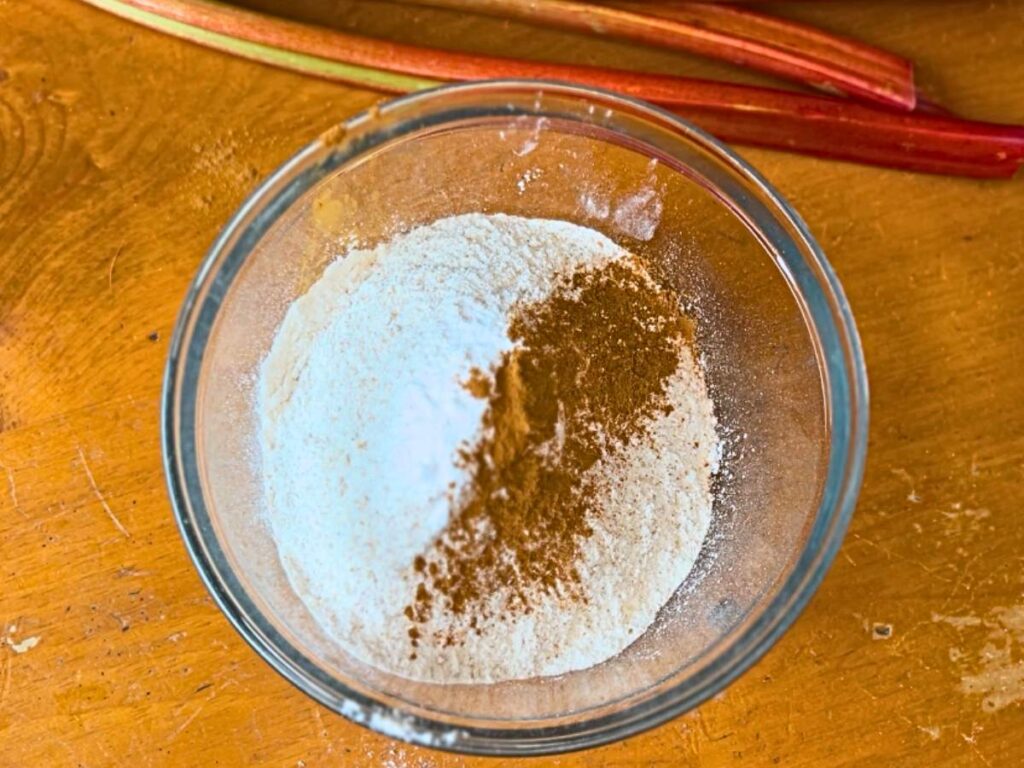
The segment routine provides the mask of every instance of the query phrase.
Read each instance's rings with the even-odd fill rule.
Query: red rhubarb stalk
[[[571,0],[408,0],[416,4],[517,19],[530,23],[610,36],[710,57],[862,100],[908,110],[913,109],[916,97],[912,64],[897,55],[799,23],[740,8],[699,3],[668,4],[651,2],[609,6]]]
[[[601,68],[527,61],[444,51],[381,41],[291,22],[201,0],[86,0],[113,13],[127,8],[151,14],[148,22],[134,13],[124,15],[180,37],[227,49],[227,45],[188,32],[200,30],[262,46],[262,53],[236,52],[274,64],[366,86],[366,82],[324,66],[317,67],[315,62],[353,64],[383,73],[398,73],[436,80],[464,80],[486,78],[536,78],[575,82],[607,89],[657,103],[690,120],[724,140],[853,161],[924,172],[981,177],[1010,177],[1024,161],[1024,127],[999,125],[917,113],[900,113],[829,97],[718,82]],[[421,86],[380,79],[382,89],[395,91]],[[287,56],[288,51],[305,55],[306,60],[297,64]],[[177,26],[156,23],[170,20]]]
[[[1011,178],[1024,162],[1024,127],[967,120],[938,114],[898,113],[829,97],[719,83],[714,88],[714,97],[702,101],[696,94],[687,103],[670,105],[670,109],[725,141],[795,151],[805,154],[929,173],[986,178]]]

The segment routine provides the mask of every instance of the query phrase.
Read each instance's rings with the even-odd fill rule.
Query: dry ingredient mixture
[[[677,297],[655,284],[638,259],[595,231],[563,222],[471,213],[437,221],[370,250],[353,250],[327,268],[322,278],[290,308],[260,373],[259,402],[266,515],[290,582],[323,627],[354,656],[394,674],[437,682],[484,682],[558,674],[594,665],[618,653],[643,633],[691,570],[711,522],[711,482],[720,458],[712,404],[692,347],[692,328]]]

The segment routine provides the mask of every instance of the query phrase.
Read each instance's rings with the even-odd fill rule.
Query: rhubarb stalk
[[[699,3],[664,4],[656,2],[604,5],[568,0],[406,0],[415,4],[479,13],[565,29],[593,33],[699,54],[851,97],[906,110],[914,109],[916,95],[912,64],[897,55],[799,23],[740,8]]]
[[[581,83],[655,102],[688,119],[724,140],[916,171],[980,177],[1010,177],[1024,161],[1024,128],[963,120],[944,116],[900,113],[834,98],[749,86],[601,68],[524,61],[451,52],[385,42],[286,21],[202,0],[85,0],[91,4],[169,34],[277,66],[340,81],[392,92],[404,92],[429,87],[443,81],[485,78],[541,78]]]

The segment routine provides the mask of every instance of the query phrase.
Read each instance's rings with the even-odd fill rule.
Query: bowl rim
[[[503,79],[445,85],[403,96],[352,116],[298,151],[258,185],[228,221],[206,254],[184,298],[169,345],[161,402],[161,443],[164,472],[176,522],[189,555],[210,595],[243,639],[279,674],[319,703],[344,716],[388,736],[457,753],[488,755],[540,755],[567,752],[613,742],[655,727],[703,703],[730,684],[759,660],[805,609],[835,557],[853,512],[863,475],[867,449],[868,385],[862,349],[850,307],[835,273],[801,217],[765,178],[727,146],[678,116],[639,100],[601,89],[546,80]],[[330,172],[388,140],[423,127],[375,131],[345,149],[329,151],[337,137],[374,120],[378,115],[442,100],[451,94],[485,93],[496,89],[534,97],[538,92],[628,108],[630,114],[672,127],[678,137],[696,145],[762,195],[789,229],[801,257],[815,273],[798,297],[815,300],[832,320],[834,341],[823,353],[832,423],[826,488],[804,548],[765,609],[741,631],[717,661],[670,688],[618,712],[565,724],[524,728],[460,726],[418,714],[404,714],[321,673],[282,637],[251,602],[232,575],[230,566],[216,542],[205,505],[195,451],[183,451],[179,425],[191,423],[196,409],[196,386],[203,350],[219,304],[209,301],[210,288],[219,281],[224,259],[234,255],[241,260],[275,220],[300,194]],[[196,328],[207,331],[201,347],[194,344]],[[806,318],[816,332],[822,330],[812,318]],[[507,115],[538,114],[515,110]],[[274,210],[264,210],[268,200],[274,203]],[[231,284],[220,280],[221,291]],[[327,150],[327,158],[313,162]]]

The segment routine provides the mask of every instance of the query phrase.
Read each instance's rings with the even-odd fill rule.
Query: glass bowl
[[[346,121],[304,148],[259,186],[217,239],[188,292],[170,347],[162,411],[164,462],[172,501],[186,546],[210,592],[234,626],[269,664],[308,695],[340,714],[395,738],[461,752],[512,755],[564,752],[621,739],[677,716],[717,693],[765,653],[802,610],[823,578],[852,514],[864,464],[868,413],[866,374],[853,319],[835,276],[801,219],[768,183],[724,145],[675,116],[643,103],[594,89],[547,82],[499,81],[450,86],[397,99]],[[290,303],[305,292],[329,263],[352,245],[371,246],[402,230],[468,211],[568,220],[596,229],[647,260],[653,275],[685,296],[726,448],[716,490],[713,528],[695,567],[650,630],[621,654],[593,668],[556,677],[481,685],[440,685],[400,679],[352,658],[317,625],[285,576],[262,515],[257,420],[253,405],[257,370]]]

